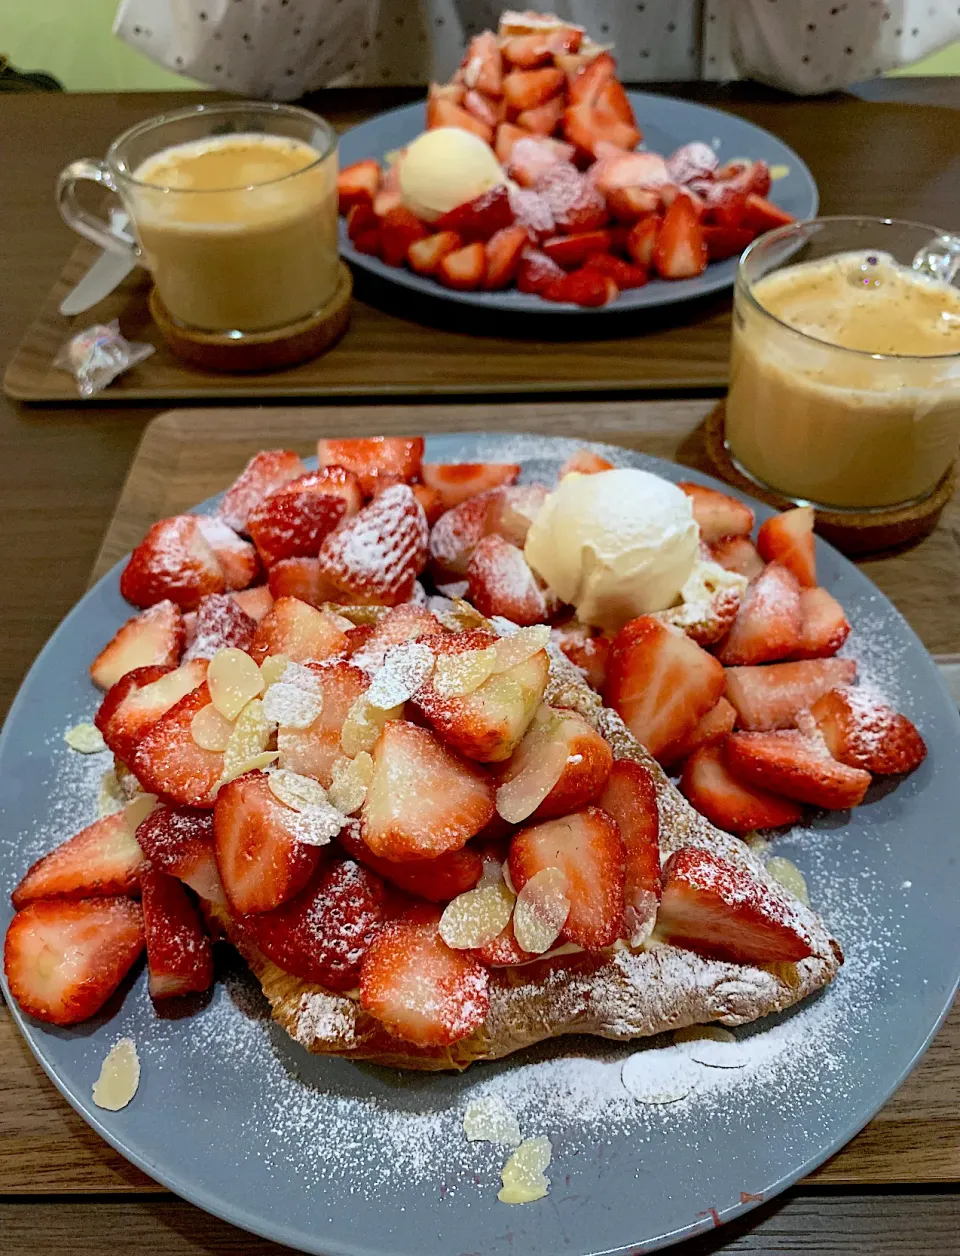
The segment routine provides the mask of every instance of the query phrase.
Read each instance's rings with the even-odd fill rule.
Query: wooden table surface
[[[51,630],[82,593],[145,425],[157,414],[158,405],[89,410],[78,407],[21,407],[0,397],[0,632],[0,713],[6,710],[23,674]],[[0,1251],[9,1256],[54,1252],[99,1253],[108,1245],[119,1253],[278,1253],[281,1249],[241,1233],[158,1190],[101,1142],[46,1084],[36,1085],[36,1068],[0,1006],[0,1042],[6,1098],[0,1105]],[[690,1256],[716,1252],[871,1253],[905,1256],[960,1253],[960,1166],[915,1135],[932,1112],[945,1118],[944,1139],[960,1137],[960,1101],[955,1072],[942,1068],[943,1050],[955,1052],[960,1030],[957,1012],[922,1065],[927,1081],[921,1096],[912,1078],[869,1130],[873,1177],[846,1178],[835,1166],[728,1228],[678,1250]],[[801,103],[751,85],[686,87],[683,93],[737,112],[776,131],[808,160],[821,187],[824,211],[878,212],[957,226],[940,206],[955,207],[957,139],[958,86],[949,80],[876,85],[881,104],[843,94]],[[173,94],[0,96],[4,175],[0,182],[0,359],[6,363],[44,293],[50,288],[72,243],[51,202],[54,174],[72,157],[100,154],[112,136],[139,119],[201,96]],[[337,92],[309,102],[341,124],[404,100],[399,93]],[[960,652],[960,620],[946,615],[936,648]],[[942,585],[917,596],[931,605],[955,595],[946,565]],[[902,1156],[903,1138],[916,1144],[909,1161]],[[430,409],[423,407],[419,427],[430,429]],[[931,106],[939,109],[936,128],[929,127]],[[958,546],[955,527],[943,543]],[[915,177],[902,177],[907,158]]]

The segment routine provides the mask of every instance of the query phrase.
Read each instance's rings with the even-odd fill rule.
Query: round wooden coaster
[[[174,354],[194,366],[207,370],[232,373],[265,372],[289,367],[320,355],[338,342],[349,325],[353,284],[350,269],[340,261],[337,288],[332,300],[322,309],[304,319],[280,329],[231,337],[225,334],[204,332],[186,327],[175,321],[166,309],[155,287],[150,291],[149,304],[151,315]]]
[[[956,485],[956,464],[952,464],[930,496],[923,501],[909,506],[859,512],[816,509],[816,528],[818,533],[844,553],[855,555],[866,554],[919,541],[933,530],[944,507],[953,495]],[[705,450],[718,475],[735,487],[779,509],[788,509],[796,505],[796,501],[758,485],[740,472],[734,464],[725,443],[724,422],[725,403],[721,400],[705,420]]]

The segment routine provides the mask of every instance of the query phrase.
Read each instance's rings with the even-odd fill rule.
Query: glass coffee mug
[[[59,176],[57,191],[59,210],[69,226],[104,249],[129,251],[129,243],[77,201],[77,183],[88,180],[112,190],[122,201],[136,233],[138,261],[150,271],[167,314],[182,327],[233,336],[288,327],[322,309],[332,299],[338,283],[337,202],[337,137],[326,121],[301,108],[268,103],[231,102],[187,108],[143,122],[113,141],[103,162],[84,158],[70,164]]]
[[[960,268],[960,240],[922,225],[883,219],[836,217],[791,224],[760,237],[741,256],[736,280],[730,382],[725,419],[726,446],[738,468],[752,480],[796,501],[841,510],[885,509],[922,500],[934,490],[957,455],[960,434],[960,291],[952,282]]]

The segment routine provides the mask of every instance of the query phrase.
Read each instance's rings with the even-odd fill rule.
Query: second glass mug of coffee
[[[337,135],[323,119],[301,108],[263,102],[232,102],[187,108],[142,122],[113,141],[103,162],[85,158],[72,163],[58,177],[58,208],[69,226],[104,249],[129,251],[130,247],[107,223],[83,207],[76,196],[77,183],[88,180],[112,190],[120,199],[136,233],[138,261],[148,269],[168,315],[185,328],[231,335],[266,332],[291,326],[323,309],[336,292],[339,270],[337,231]],[[184,145],[184,156],[206,148],[220,150],[220,165],[208,171],[202,186],[185,186],[191,178],[177,178],[176,149]],[[138,176],[147,162],[152,166],[149,182]],[[270,148],[258,170],[257,147]],[[233,158],[240,181],[230,176]]]

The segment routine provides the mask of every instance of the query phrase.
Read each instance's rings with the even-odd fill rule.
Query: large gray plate
[[[960,811],[957,716],[929,657],[901,616],[853,566],[822,542],[817,556],[822,582],[840,598],[857,628],[862,668],[883,680],[893,700],[920,725],[931,751],[922,768],[847,816],[826,816],[777,842],[807,873],[811,894],[844,946],[848,961],[835,985],[791,1015],[738,1031],[757,1062],[733,1087],[669,1106],[635,1105],[618,1086],[619,1062],[631,1048],[576,1038],[456,1076],[411,1075],[310,1056],[268,1023],[248,977],[235,966],[207,1005],[179,1019],[153,1012],[141,973],[93,1023],[66,1030],[44,1028],[11,1010],[33,1051],[63,1095],[105,1139],[150,1175],[200,1206],[254,1232],[324,1256],[453,1256],[457,1253],[548,1255],[647,1251],[737,1215],[817,1166],[861,1128],[914,1066],[951,1002],[960,969],[960,929],[956,818]],[[118,592],[119,566],[102,579],[67,617],[35,663],[13,705],[0,745],[0,865],[3,891],[9,891],[31,859],[93,818],[95,785],[106,763],[67,751],[61,732],[96,709],[86,667],[129,611]],[[550,1196],[533,1206],[508,1208],[495,1200],[505,1152],[464,1142],[458,1124],[468,1093],[489,1085],[516,1092],[526,1134],[548,1133],[554,1145]],[[480,434],[429,438],[430,459],[520,458],[527,478],[550,477],[575,443],[560,439]],[[111,1115],[91,1105],[90,1088],[109,1047],[122,1032],[134,1035],[144,1064],[139,1092],[127,1110]],[[670,479],[704,477],[642,455],[606,448],[619,463],[647,467]],[[616,1094],[598,1117],[598,1095]],[[586,1115],[573,1116],[572,1089]],[[0,927],[11,914],[4,897]]]
[[[770,198],[800,220],[816,215],[819,200],[813,176],[799,155],[770,133],[734,115],[682,100],[641,92],[629,92],[631,102],[644,133],[644,147],[667,155],[683,144],[696,140],[712,144],[723,161],[742,156],[789,168],[787,175],[775,183]],[[456,292],[405,269],[395,267],[356,251],[346,233],[345,222],[340,220],[340,251],[352,264],[391,282],[430,296],[488,310],[549,315],[584,315],[579,307],[555,303],[513,289],[502,292]],[[425,105],[418,103],[386,112],[356,126],[341,137],[339,145],[341,168],[371,156],[381,161],[387,153],[408,144],[425,129]],[[623,292],[613,303],[590,311],[590,316],[659,307],[722,291],[732,285],[736,268],[736,257],[709,265],[705,272],[694,279],[670,282],[654,279],[643,288]]]

